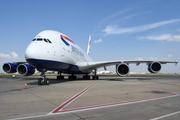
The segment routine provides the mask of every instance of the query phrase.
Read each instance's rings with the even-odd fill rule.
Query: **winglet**
[[[87,54],[90,55],[90,48],[91,40],[91,36],[89,36],[88,48],[87,49]]]

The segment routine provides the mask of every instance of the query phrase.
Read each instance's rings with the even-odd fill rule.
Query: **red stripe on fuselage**
[[[60,35],[60,37],[65,39],[75,44],[71,39],[63,35]]]

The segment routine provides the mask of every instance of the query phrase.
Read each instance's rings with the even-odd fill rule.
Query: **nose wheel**
[[[49,85],[49,81],[47,77],[46,79],[45,71],[44,70],[41,74],[42,78],[39,78],[38,81],[38,85]]]

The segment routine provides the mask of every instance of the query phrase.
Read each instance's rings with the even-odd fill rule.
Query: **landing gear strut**
[[[96,75],[97,70],[95,69],[94,73],[93,80],[98,80],[99,78],[100,77]]]
[[[83,76],[83,79],[88,80],[90,79],[90,75],[89,77],[86,73],[86,76]]]
[[[39,78],[38,81],[38,85],[49,85],[49,81],[47,77],[46,79],[45,71],[41,71],[43,72],[41,74],[42,78]]]
[[[58,73],[59,76],[57,76],[57,80],[64,80],[64,76],[61,76],[61,72],[58,72]]]
[[[73,73],[72,75],[68,77],[70,81],[71,80],[76,80],[76,75],[75,77]]]

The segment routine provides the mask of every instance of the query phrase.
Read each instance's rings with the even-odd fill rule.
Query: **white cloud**
[[[180,20],[180,19],[173,19],[175,20],[163,21],[159,22],[145,25],[135,27],[125,28],[118,28],[118,26],[111,25],[105,26],[107,27],[103,30],[101,30],[107,34],[118,34],[129,33],[140,32],[155,28],[160,27],[160,26],[176,22],[179,22]]]
[[[13,51],[12,53],[11,51],[11,55],[2,53],[0,53],[0,58],[11,58],[18,59],[19,58],[17,54]]]
[[[127,10],[124,10],[120,12],[114,14],[108,17],[102,21],[102,23],[111,19],[120,15],[121,14],[126,13],[124,12],[129,11],[129,9],[125,9]]]
[[[150,57],[149,58],[149,59],[154,61],[163,60],[167,60],[173,57],[171,56],[173,55],[169,54],[165,57],[160,58]]]
[[[173,55],[169,54],[168,53],[167,57],[161,59],[163,59],[167,60],[171,58],[172,56]]]
[[[92,41],[95,43],[103,42],[103,40],[101,39],[97,40]]]
[[[13,58],[19,58],[17,54],[14,52],[11,53],[11,54]]]
[[[135,58],[135,60],[145,60],[143,58],[137,57],[139,58]]]
[[[147,12],[142,12],[131,15],[128,16],[124,18],[124,20],[129,19],[133,17],[138,16],[142,14],[146,14],[152,12],[150,11],[145,11]]]
[[[177,36],[173,36],[172,39],[168,40],[171,41],[176,41],[180,42],[180,35],[175,35]]]
[[[11,58],[9,54],[6,54],[0,53],[0,58]]]
[[[148,57],[152,60],[158,60],[158,58],[150,57]]]
[[[166,56],[171,57],[173,56],[169,54]]]
[[[163,34],[165,35],[153,36],[139,37],[138,38],[139,40],[146,39],[150,40],[163,41],[175,41],[180,42],[180,35],[175,35],[167,34]]]

